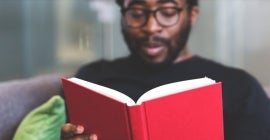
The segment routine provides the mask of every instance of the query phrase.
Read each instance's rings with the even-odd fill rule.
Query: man
[[[116,0],[121,7],[122,17],[122,33],[131,53],[129,57],[125,58],[121,58],[111,62],[103,60],[82,67],[78,72],[76,77],[106,86],[120,91],[137,100],[140,95],[151,88],[164,84],[179,81],[203,77],[206,76],[223,83],[223,94],[224,126],[225,140],[270,140],[270,103],[259,83],[251,76],[242,70],[227,67],[209,60],[204,59],[198,56],[190,54],[186,45],[191,28],[196,22],[199,10],[197,0]],[[99,137],[95,135],[88,136],[83,134],[84,127],[71,124],[65,124],[62,128],[62,139],[96,139]]]

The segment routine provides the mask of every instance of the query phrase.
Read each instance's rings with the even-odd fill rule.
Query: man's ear
[[[192,26],[196,23],[199,12],[199,7],[197,6],[193,6],[190,12],[190,16],[191,22],[190,21],[191,25]]]

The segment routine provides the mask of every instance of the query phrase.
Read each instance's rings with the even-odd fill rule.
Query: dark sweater
[[[103,60],[86,65],[80,69],[76,75],[76,77],[112,88],[124,93],[136,100],[145,92],[148,90],[161,85],[173,82],[204,77],[208,77],[217,81],[217,82],[221,81],[223,88],[223,100],[224,118],[225,140],[270,140],[270,102],[261,86],[259,84],[254,78],[243,70],[227,67],[209,60],[196,56],[183,62],[171,65],[165,68],[161,68],[151,69],[144,65],[131,60],[130,58],[123,58],[112,61],[107,61]]]

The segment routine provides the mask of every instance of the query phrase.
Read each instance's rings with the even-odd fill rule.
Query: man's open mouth
[[[151,56],[156,56],[162,52],[165,47],[164,44],[158,43],[147,43],[143,45],[142,48],[143,52],[148,55]]]

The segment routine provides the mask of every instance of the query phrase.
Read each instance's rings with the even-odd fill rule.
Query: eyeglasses
[[[154,10],[148,10],[140,8],[134,8],[122,9],[121,11],[124,18],[124,21],[127,26],[133,28],[138,28],[142,27],[146,24],[147,24],[150,14],[152,14],[152,12],[155,19],[159,24],[160,25],[164,27],[167,27],[175,25],[177,23],[180,16],[180,12],[186,7],[163,7],[165,8],[161,8]]]

